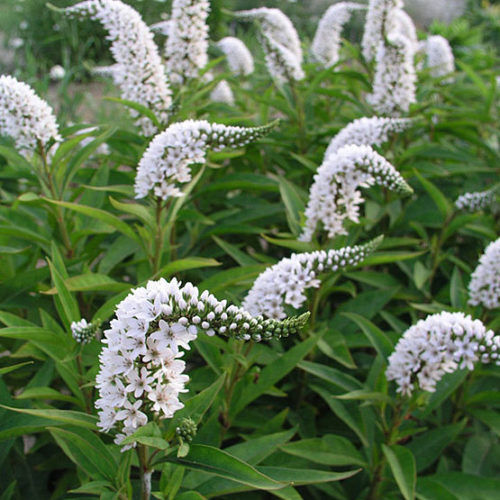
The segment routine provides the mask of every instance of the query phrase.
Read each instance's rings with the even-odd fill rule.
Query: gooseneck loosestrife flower
[[[335,272],[349,267],[353,267],[361,263],[367,255],[374,251],[381,242],[382,238],[378,238],[365,245],[341,248],[337,250],[317,251],[306,253],[293,254],[288,258],[283,259],[259,275],[241,306],[253,315],[261,314],[269,318],[280,319],[286,317],[284,305],[288,304],[295,308],[301,307],[306,300],[305,291],[310,288],[319,287],[320,283],[319,274],[326,272]]]
[[[340,2],[330,6],[320,20],[312,43],[311,50],[314,57],[326,67],[330,67],[337,63],[339,59],[339,53],[341,41],[341,35],[344,24],[349,21],[353,12],[357,10],[365,10],[366,6],[353,2]]]
[[[73,17],[79,17],[88,16],[92,19],[100,22],[108,33],[107,39],[111,41],[111,52],[116,62],[111,73],[114,81],[121,89],[121,95],[123,99],[135,102],[147,107],[153,111],[161,124],[165,125],[168,120],[168,112],[171,105],[171,92],[158,49],[153,40],[153,35],[142,19],[139,13],[129,6],[118,0],[87,0],[62,10],[67,14]],[[155,134],[156,128],[148,118],[143,117],[138,120],[138,124],[142,127],[144,134],[149,136]],[[137,117],[137,112],[132,109],[131,114]]]
[[[233,75],[239,75],[246,76],[254,72],[254,61],[252,55],[245,44],[237,38],[233,37],[224,37],[215,44],[225,55],[229,68]]]
[[[327,232],[329,238],[342,234],[347,234],[344,223],[348,219],[354,222],[359,222],[359,206],[364,201],[359,191],[359,187],[367,187],[377,184],[402,194],[411,194],[412,190],[399,173],[387,160],[377,153],[369,146],[348,145],[343,147],[334,154],[327,156],[314,177],[314,182],[310,190],[309,199],[305,212],[306,221],[300,241],[311,241],[319,222]]]
[[[398,386],[397,391],[409,397],[417,387],[425,391],[434,392],[438,381],[442,378],[445,373],[451,373],[458,369],[466,368],[472,370],[476,362],[499,364],[500,336],[496,336],[492,330],[487,330],[482,322],[462,313],[441,312],[427,317],[425,320],[421,320],[407,330],[397,344],[394,352],[389,358],[389,363],[386,374],[388,380],[394,380]]]
[[[185,362],[181,359],[185,350],[189,350],[189,345],[201,332],[210,336],[218,334],[242,340],[260,341],[296,333],[304,326],[308,318],[308,314],[279,321],[252,316],[243,309],[218,300],[206,290],[202,293],[190,283],[183,284],[174,279],[170,283],[161,278],[159,281],[150,281],[147,286],[135,289],[117,306],[115,319],[111,321],[110,328],[104,331],[106,345],[100,355],[100,370],[96,379],[99,397],[95,404],[99,411],[99,427],[103,432],[118,431],[115,441],[118,445],[128,436],[152,420],[170,418],[183,406],[179,399],[179,394],[186,391],[185,386],[189,379],[185,372]]]
[[[426,54],[426,64],[429,69],[432,76],[437,78],[445,76],[455,71],[455,62],[453,53],[450,45],[447,39],[439,35],[432,36],[429,36],[425,42],[423,42]]]
[[[269,73],[280,83],[297,80],[302,80],[305,75],[301,67],[303,56],[299,37],[290,19],[279,9],[263,7],[249,10],[235,12],[234,15],[239,18],[245,20],[257,20],[260,28],[260,41],[265,54],[266,63]]]
[[[412,45],[414,50],[416,51],[419,43],[418,39],[417,30],[415,25],[411,17],[401,8],[396,8],[392,13],[392,17],[390,25],[391,32],[396,32],[401,35],[406,37]]]
[[[210,99],[215,102],[219,102],[224,103],[229,105],[233,105],[235,101],[233,93],[229,84],[226,80],[221,80],[212,91],[210,95]]]
[[[455,202],[455,206],[457,209],[471,212],[475,212],[486,209],[492,206],[492,205],[495,200],[497,188],[493,188],[485,191],[479,192],[475,192],[465,193],[459,196]]]
[[[384,41],[379,44],[376,61],[376,67],[373,88],[373,93],[369,95],[367,99],[377,113],[392,116],[398,116],[404,112],[408,112],[410,105],[416,101],[416,76],[414,64],[415,47],[409,39],[394,31]]]
[[[9,136],[15,141],[15,145],[21,154],[28,156],[36,150],[39,144],[45,147],[51,139],[57,142],[61,140],[57,123],[52,109],[45,101],[38,97],[30,86],[8,75],[0,75],[0,135]]]
[[[469,295],[469,304],[474,306],[481,305],[488,309],[494,309],[500,307],[500,238],[489,244],[480,259],[479,264],[473,273],[468,287]]]
[[[392,31],[394,19],[394,12],[398,9],[402,9],[402,0],[370,0],[369,3],[362,42],[362,50],[365,60],[369,62],[375,60],[380,46],[384,41],[385,36]]]
[[[179,85],[183,84],[186,80],[199,77],[200,71],[208,64],[208,26],[206,21],[210,11],[210,4],[208,0],[173,0],[171,17],[169,23],[164,52],[167,72],[172,83]]]
[[[154,137],[140,161],[135,182],[135,188],[136,198],[144,198],[152,189],[155,196],[165,200],[171,197],[180,197],[184,195],[175,183],[188,183],[191,179],[190,165],[197,163],[204,163],[207,150],[219,151],[228,147],[238,148],[245,145],[268,133],[274,127],[275,123],[260,127],[248,128],[218,124],[212,124],[204,120],[198,121],[189,120],[171,125],[163,132]]]
[[[355,120],[342,129],[331,140],[325,153],[325,158],[335,153],[341,148],[347,145],[360,145],[379,146],[388,141],[390,134],[401,132],[411,126],[412,120],[405,118],[388,118],[376,117],[364,117]]]

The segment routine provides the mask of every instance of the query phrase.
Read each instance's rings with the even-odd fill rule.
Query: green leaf
[[[1,368],[0,369],[0,375],[5,375],[9,373],[25,366],[33,364],[33,361],[26,361],[28,362],[24,362],[9,366]]]
[[[447,489],[442,485],[437,482],[426,477],[419,477],[417,481],[417,497],[421,500],[459,500],[459,498],[454,495]]]
[[[389,446],[382,444],[383,452],[388,462],[397,484],[405,500],[412,500],[415,498],[416,482],[416,469],[415,458],[409,449],[399,445],[393,445]]]
[[[498,500],[498,494],[500,490],[500,480],[496,478],[487,478],[475,476],[458,472],[445,472],[426,477],[426,478],[442,485],[460,500]]]
[[[109,101],[118,103],[123,105],[136,111],[141,115],[149,119],[154,125],[157,129],[161,130],[162,126],[155,114],[147,107],[138,103],[134,101],[113,97],[106,96],[104,99]]]
[[[118,210],[135,216],[150,228],[153,229],[155,228],[156,224],[155,220],[151,212],[146,207],[135,202],[129,203],[122,203],[116,200],[110,196],[109,200],[112,206]]]
[[[256,468],[277,481],[289,482],[291,485],[296,486],[336,481],[340,481],[351,477],[358,473],[360,469],[343,472],[333,472],[320,470],[308,469],[303,468],[299,469],[281,467],[267,466],[260,466]]]
[[[429,194],[436,205],[444,220],[449,217],[453,211],[453,207],[444,194],[430,181],[422,176],[418,171],[414,170],[414,174],[427,192]]]
[[[362,384],[355,378],[341,371],[329,366],[317,363],[306,361],[301,361],[298,365],[298,367],[309,373],[322,379],[345,391],[353,391],[361,388]]]
[[[126,236],[140,244],[142,244],[142,242],[138,235],[134,232],[126,222],[106,211],[88,206],[82,205],[75,203],[45,199],[49,203],[61,206],[90,217],[99,220],[112,227]]]
[[[283,177],[279,177],[279,183],[281,196],[286,209],[287,218],[290,229],[295,236],[299,235],[301,231],[300,218],[300,214],[304,212],[304,204],[299,195],[297,188],[290,182]]]
[[[212,238],[222,250],[231,257],[241,266],[249,266],[257,264],[257,261],[244,252],[234,245],[227,242],[221,239],[216,236],[212,236]]]
[[[337,436],[329,433],[321,438],[315,438],[292,442],[281,446],[280,449],[286,453],[317,463],[330,466],[338,466],[355,465],[367,467],[366,461],[349,440],[341,436]]]
[[[308,339],[295,346],[280,357],[274,362],[264,368],[260,374],[259,379],[257,383],[245,388],[240,398],[234,402],[230,410],[230,414],[233,418],[249,404],[267,391],[290,372],[294,369],[298,362],[300,361],[311,351],[320,337],[316,336]],[[244,378],[238,385],[245,384]]]
[[[176,260],[165,265],[156,273],[154,277],[157,278],[162,277],[167,278],[177,273],[187,270],[202,268],[207,267],[212,267],[219,266],[222,264],[216,260],[211,258],[195,257],[190,257],[188,258]]]
[[[181,465],[191,469],[207,472],[251,487],[256,489],[269,490],[273,490],[283,488],[286,484],[274,480],[259,471],[247,463],[233,456],[225,451],[210,446],[195,444],[191,444],[189,452],[187,456],[178,458],[172,457],[165,457],[163,460]]]
[[[476,409],[468,411],[476,418],[477,418],[490,428],[497,436],[500,436],[500,415],[497,411],[489,410],[483,410]]]
[[[129,289],[131,285],[127,283],[121,283],[103,274],[93,273],[88,273],[64,279],[64,282],[68,291],[73,292],[107,291],[116,292]],[[57,288],[52,288],[42,293],[50,295],[57,293]]]
[[[366,336],[379,355],[380,355],[386,360],[391,354],[394,348],[391,342],[384,332],[383,332],[369,320],[355,313],[345,312],[341,314],[346,317],[358,325]]]
[[[347,393],[335,396],[337,399],[346,400],[356,400],[365,401],[378,402],[392,404],[392,399],[388,395],[381,392],[377,392],[361,389],[362,390],[357,390]]]
[[[267,266],[263,265],[256,265],[252,266],[247,266],[240,268],[234,268],[219,272],[206,279],[199,284],[198,287],[200,291],[207,290],[215,294],[219,291],[227,289],[229,286],[246,282],[253,282],[258,275],[265,270]]]

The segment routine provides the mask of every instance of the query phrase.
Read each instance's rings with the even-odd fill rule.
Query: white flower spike
[[[455,202],[455,207],[460,210],[471,212],[475,212],[489,208],[493,205],[496,197],[496,193],[497,189],[493,188],[485,191],[479,192],[472,192],[463,194],[459,196]]]
[[[138,13],[131,7],[118,0],[87,0],[62,10],[68,15],[77,17],[88,16],[92,19],[100,22],[108,33],[107,39],[112,42],[111,51],[116,62],[111,73],[115,83],[120,87],[123,99],[133,101],[149,108],[154,112],[161,124],[166,124],[168,120],[168,112],[171,105],[171,93],[160,56],[156,45],[153,40],[153,35]],[[144,134],[150,136],[155,133],[156,128],[149,119],[143,117],[138,120],[138,124],[142,127]],[[132,110],[131,114],[136,117],[138,113]]]
[[[412,190],[399,173],[388,161],[368,146],[349,145],[342,148],[335,154],[328,156],[318,170],[314,178],[314,182],[310,190],[309,199],[305,212],[306,221],[300,241],[311,241],[319,223],[327,231],[329,239],[338,235],[347,234],[343,223],[348,219],[354,222],[359,222],[359,206],[364,201],[359,190],[360,187],[367,187],[377,184],[402,194],[410,194]]]
[[[254,61],[252,55],[244,43],[236,37],[225,37],[217,42],[216,46],[223,52],[226,57],[229,68],[233,75],[241,75],[245,76],[254,72]]]
[[[374,251],[382,240],[381,236],[365,245],[342,248],[338,250],[318,251],[307,253],[292,254],[291,257],[283,259],[260,274],[243,302],[242,307],[247,310],[253,315],[261,314],[269,318],[280,319],[286,317],[284,305],[288,304],[295,308],[301,307],[306,300],[305,291],[309,288],[320,286],[319,275],[324,272],[334,272],[358,265],[365,259],[367,255]]]
[[[203,163],[208,149],[219,151],[227,147],[237,148],[246,145],[271,131],[277,123],[273,123],[262,127],[249,128],[212,124],[206,121],[195,121],[189,120],[171,125],[167,130],[159,134],[152,140],[140,161],[135,182],[135,188],[136,198],[143,198],[152,190],[156,196],[165,200],[171,197],[179,197],[183,195],[181,191],[176,184],[189,182],[191,178],[190,166],[194,163]]]
[[[57,142],[61,140],[55,116],[52,109],[45,101],[38,97],[30,86],[8,75],[0,75],[0,135],[8,136],[14,139],[16,147],[22,155],[28,156],[37,149],[39,142],[44,146],[52,139]]]
[[[417,387],[425,391],[434,392],[438,381],[446,374],[461,368],[472,370],[476,362],[499,364],[500,336],[495,336],[493,330],[487,330],[481,321],[475,320],[461,313],[443,312],[429,316],[425,320],[421,320],[407,330],[397,344],[394,352],[389,358],[389,363],[386,373],[387,379],[396,381],[398,387],[397,391],[409,397]]]
[[[150,281],[147,286],[135,289],[117,306],[116,317],[104,333],[105,337],[103,341],[106,345],[100,355],[100,370],[96,379],[99,397],[95,404],[99,411],[99,426],[103,432],[118,431],[115,441],[118,444],[154,418],[171,418],[183,405],[179,399],[180,393],[185,392],[189,378],[185,373],[185,362],[181,359],[185,350],[189,350],[189,345],[201,332],[209,335],[220,334],[242,340],[264,340],[296,333],[304,326],[308,318],[308,314],[280,321],[251,316],[247,311],[218,300],[206,290],[200,294],[197,288],[190,283],[183,285],[175,279],[169,282],[162,279],[158,281]],[[124,451],[135,444],[129,444],[123,447]]]
[[[450,45],[447,39],[439,35],[435,35],[429,37],[425,42],[425,47],[427,62],[427,66],[430,70],[432,76],[437,78],[446,76],[455,71],[455,62],[453,53]]]
[[[488,309],[494,309],[500,307],[500,238],[494,242],[490,243],[479,260],[479,264],[473,273],[468,287],[469,295],[469,304],[474,306],[481,305]]]
[[[341,35],[344,24],[349,21],[353,12],[357,10],[365,10],[366,6],[353,2],[340,2],[330,6],[320,20],[312,43],[311,50],[314,57],[326,67],[330,67],[338,62],[341,40]]]

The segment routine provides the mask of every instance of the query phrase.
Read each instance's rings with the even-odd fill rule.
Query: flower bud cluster
[[[468,287],[469,295],[469,304],[475,306],[482,304],[485,308],[492,309],[500,307],[500,238],[489,244],[480,259],[479,264],[473,273]]]
[[[347,234],[344,225],[346,218],[354,222],[359,222],[359,206],[364,201],[358,188],[371,186],[377,184],[402,194],[410,194],[412,190],[399,173],[387,160],[377,153],[369,146],[348,145],[343,147],[336,154],[328,155],[314,177],[314,182],[310,190],[309,199],[305,212],[306,222],[300,240],[310,242],[320,222],[331,238],[340,234]]]
[[[230,71],[235,75],[242,75],[246,76],[254,72],[254,61],[252,55],[245,44],[237,38],[233,37],[224,37],[215,44],[225,55]]]
[[[467,368],[472,370],[477,362],[487,363],[494,362],[499,365],[500,336],[495,336],[493,330],[487,330],[481,321],[473,319],[463,313],[444,312],[428,316],[425,320],[421,320],[407,330],[397,344],[394,352],[389,358],[389,363],[386,373],[387,379],[396,381],[398,387],[397,392],[410,396],[417,386],[424,391],[434,392],[438,381],[442,378],[445,373],[450,373],[460,368]]]
[[[0,75],[0,135],[8,136],[14,139],[16,148],[24,155],[28,155],[34,151],[39,143],[45,146],[50,140],[61,141],[58,126],[53,111],[47,103],[37,96],[31,87],[9,75]]]
[[[426,55],[426,64],[429,69],[432,76],[437,78],[445,76],[455,71],[455,62],[453,53],[450,45],[447,39],[439,35],[435,35],[433,36],[429,36],[424,43]]]
[[[299,37],[290,19],[280,9],[262,7],[254,9],[236,12],[235,16],[244,20],[255,20],[259,21],[260,31],[260,40],[265,53],[266,65],[271,76],[281,83],[292,80],[301,80],[305,76],[301,66],[303,60],[303,56]]]
[[[369,0],[369,4],[362,42],[362,49],[363,55],[366,61],[371,62],[376,58],[380,46],[384,41],[384,37],[393,29],[393,22],[394,12],[402,7],[402,0]]]
[[[229,84],[226,80],[221,80],[212,91],[210,95],[210,99],[215,102],[224,103],[230,105],[234,105],[235,99],[234,101],[234,96]]]
[[[415,47],[407,37],[394,32],[379,44],[376,60],[376,67],[373,88],[373,93],[368,96],[368,101],[373,107],[377,113],[392,116],[398,116],[403,112],[408,112],[411,103],[416,102],[416,76],[414,64]]]
[[[176,433],[180,439],[189,443],[191,443],[197,432],[197,426],[195,422],[190,418],[183,418],[179,425],[176,429]]]
[[[486,209],[492,205],[495,200],[495,195],[496,189],[491,189],[484,191],[480,192],[476,192],[466,193],[459,196],[455,202],[455,205],[457,209],[471,212],[475,212]]]
[[[96,403],[99,413],[98,426],[105,432],[115,429],[119,431],[115,441],[117,445],[153,418],[171,418],[183,405],[179,399],[179,394],[186,391],[185,386],[189,377],[184,374],[185,362],[180,359],[200,332],[210,335],[219,334],[243,340],[253,340],[257,341],[285,336],[296,333],[305,325],[308,315],[278,321],[252,316],[245,310],[218,300],[206,290],[200,294],[197,288],[190,283],[183,285],[175,279],[169,282],[161,280],[148,282],[147,286],[135,289],[117,306],[115,319],[111,321],[110,328],[104,331],[106,347],[100,353],[100,370],[95,381],[100,396]]]
[[[245,145],[268,133],[276,124],[272,124],[260,127],[248,128],[218,124],[212,124],[206,121],[198,121],[188,120],[171,125],[163,132],[154,137],[140,161],[135,182],[135,188],[136,198],[143,198],[153,189],[156,196],[165,200],[170,197],[179,197],[183,195],[175,183],[185,183],[191,181],[191,173],[190,166],[194,163],[204,163],[207,149],[219,151],[227,147],[237,148]]]
[[[188,79],[198,78],[200,71],[208,64],[208,31],[207,18],[210,11],[210,2],[206,0],[173,0],[171,18],[169,19],[168,34],[164,49],[167,73],[172,83],[178,85],[182,84]]]
[[[313,56],[326,67],[330,67],[337,63],[339,59],[339,53],[341,41],[341,35],[344,24],[349,21],[353,12],[357,10],[366,9],[366,6],[353,2],[339,2],[329,7],[319,22],[311,48]]]
[[[316,251],[308,253],[293,254],[288,258],[283,259],[260,274],[243,302],[242,307],[253,315],[261,314],[270,318],[281,319],[285,317],[284,305],[288,304],[295,308],[301,307],[307,299],[305,292],[308,288],[316,287],[320,285],[319,275],[324,272],[334,272],[359,265],[381,242],[382,238],[378,238],[365,245],[360,246],[346,247],[337,250],[321,251]]]
[[[111,41],[111,51],[116,63],[111,74],[116,85],[120,86],[122,99],[133,101],[147,107],[153,111],[162,125],[168,122],[168,111],[171,105],[171,93],[160,56],[152,34],[138,12],[131,7],[118,0],[87,0],[64,9],[67,14],[73,16],[88,16],[92,19],[100,22],[108,33],[107,39]],[[149,136],[154,134],[156,128],[149,119],[142,117],[136,122],[142,127],[144,134]],[[133,109],[130,113],[135,117],[139,114]]]
[[[89,323],[84,319],[79,320],[81,321],[71,323],[71,329],[72,335],[76,342],[83,344],[89,343],[100,331],[100,322],[93,322]]]
[[[360,145],[379,146],[389,140],[389,135],[395,133],[401,132],[410,126],[412,122],[410,119],[402,118],[365,117],[355,120],[342,129],[330,142],[325,154],[325,158],[337,152],[341,148],[347,145]]]

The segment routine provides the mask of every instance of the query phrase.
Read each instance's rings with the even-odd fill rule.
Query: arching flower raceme
[[[268,133],[274,127],[275,123],[261,127],[249,128],[212,124],[206,121],[187,121],[173,124],[165,131],[159,134],[152,140],[140,161],[135,181],[135,188],[136,198],[143,198],[153,189],[156,196],[165,200],[170,197],[179,197],[183,195],[175,183],[185,183],[190,181],[191,177],[190,165],[194,163],[204,163],[207,149],[219,151],[227,147],[237,148],[247,144]]]
[[[496,196],[496,188],[480,192],[476,192],[466,193],[459,196],[455,202],[455,206],[457,209],[472,212],[474,212],[486,209],[492,206]]]
[[[160,419],[171,418],[183,405],[179,399],[179,394],[186,391],[185,386],[189,379],[185,372],[185,362],[181,359],[185,350],[189,350],[189,344],[202,332],[208,335],[220,334],[238,339],[258,341],[297,333],[306,323],[308,315],[278,321],[251,316],[247,311],[218,300],[206,290],[200,294],[197,288],[190,283],[182,284],[174,279],[170,283],[161,278],[159,281],[150,281],[147,286],[135,289],[117,306],[116,317],[105,332],[103,341],[106,345],[100,355],[100,370],[96,379],[99,397],[95,404],[99,411],[99,427],[105,432],[118,431],[115,442],[119,444],[129,435],[156,417]]]
[[[96,335],[100,333],[100,322],[94,322],[88,323],[86,319],[82,319],[77,322],[72,322],[70,326],[72,335],[76,342],[83,344],[90,342]]]
[[[30,86],[8,75],[0,75],[0,135],[10,136],[15,142],[15,146],[21,154],[27,156],[35,150],[40,142],[44,147],[52,139],[57,142],[61,140],[55,116],[52,109],[45,101],[38,97]]]
[[[455,65],[454,56],[450,45],[447,39],[439,35],[429,36],[425,43],[426,63],[433,77],[442,77],[454,72],[455,70]]]
[[[158,33],[164,36],[169,36],[173,29],[173,21],[171,20],[165,20],[160,22],[159,22],[149,26],[150,30],[156,33]]]
[[[254,72],[254,61],[252,55],[244,43],[236,37],[226,37],[219,40],[215,45],[225,54],[230,71],[235,75],[248,75]]]
[[[81,17],[86,16],[101,23],[108,33],[107,38],[112,42],[111,49],[112,54],[117,64],[113,66],[112,76],[116,85],[120,86],[122,98],[144,105],[153,111],[162,125],[168,122],[168,111],[171,105],[171,93],[165,73],[157,47],[153,40],[153,35],[144,22],[138,12],[131,7],[118,0],[86,0],[63,10],[69,15]],[[142,117],[137,122],[142,128],[145,135],[153,135],[156,128],[149,119]],[[132,116],[137,116],[137,112],[131,110]]]
[[[207,19],[210,9],[210,4],[208,0],[173,0],[171,18],[169,19],[168,34],[164,50],[167,72],[172,83],[179,85],[187,79],[198,78],[200,71],[208,64],[208,30]]]
[[[346,218],[354,222],[359,222],[359,206],[364,201],[359,190],[360,187],[367,187],[377,184],[402,194],[408,194],[412,192],[411,188],[393,166],[385,159],[368,146],[349,145],[342,148],[335,154],[328,156],[318,170],[314,178],[314,182],[310,190],[309,199],[305,212],[306,221],[300,241],[311,241],[319,222],[327,232],[329,238],[342,234],[347,234],[344,225]]]
[[[362,49],[363,55],[366,61],[371,62],[376,58],[380,44],[384,42],[384,37],[388,35],[392,30],[393,26],[393,16],[395,9],[402,9],[402,0],[369,0],[369,4],[368,9],[362,42]]]
[[[407,330],[397,344],[394,352],[389,358],[389,363],[386,373],[387,380],[395,380],[398,386],[397,391],[408,396],[418,387],[425,391],[434,392],[438,381],[446,374],[461,368],[473,369],[476,362],[486,363],[495,362],[499,365],[498,356],[500,349],[500,336],[495,336],[493,330],[487,330],[481,321],[475,320],[462,313],[455,313],[443,312],[429,316],[425,320],[421,320]]]
[[[283,259],[259,275],[241,306],[253,315],[261,314],[270,318],[281,319],[285,317],[284,305],[288,304],[295,308],[301,307],[306,300],[305,291],[309,288],[320,286],[319,275],[324,272],[334,272],[360,264],[381,242],[382,238],[378,238],[365,245],[342,248],[338,250],[318,251],[307,253],[292,254],[291,257]]]
[[[338,62],[341,39],[341,35],[344,24],[348,22],[353,12],[357,10],[366,9],[366,6],[353,2],[340,2],[330,6],[320,20],[311,47],[312,53],[317,60],[327,67],[331,67]]]
[[[280,9],[268,8],[263,7],[234,13],[235,16],[244,20],[257,20],[260,28],[260,40],[265,53],[266,63],[271,76],[281,83],[285,81],[296,80],[301,80],[305,76],[301,66],[303,57],[299,36],[290,20]]]
[[[479,260],[479,264],[473,273],[468,287],[469,295],[469,299],[468,303],[473,306],[482,305],[488,309],[492,309],[500,307],[500,238],[494,242],[490,243]]]
[[[397,116],[409,110],[410,104],[416,102],[416,76],[414,62],[415,47],[406,37],[396,33],[391,33],[386,41],[380,43],[377,55],[375,76],[373,88],[373,93],[368,96],[368,101],[373,107],[377,113],[393,116]]]
[[[416,51],[418,46],[418,40],[417,31],[414,23],[411,17],[402,9],[397,9],[393,10],[390,25],[391,32],[396,32],[401,35],[406,37],[411,43]]]
[[[210,99],[215,102],[219,102],[224,103],[229,105],[233,105],[235,101],[234,100],[234,96],[229,84],[226,80],[221,80],[213,90],[210,95]]]
[[[410,119],[402,118],[364,117],[355,120],[342,129],[330,142],[325,153],[325,158],[335,153],[341,148],[347,145],[360,145],[379,146],[389,140],[389,135],[395,133],[401,132],[410,126],[412,122]]]

